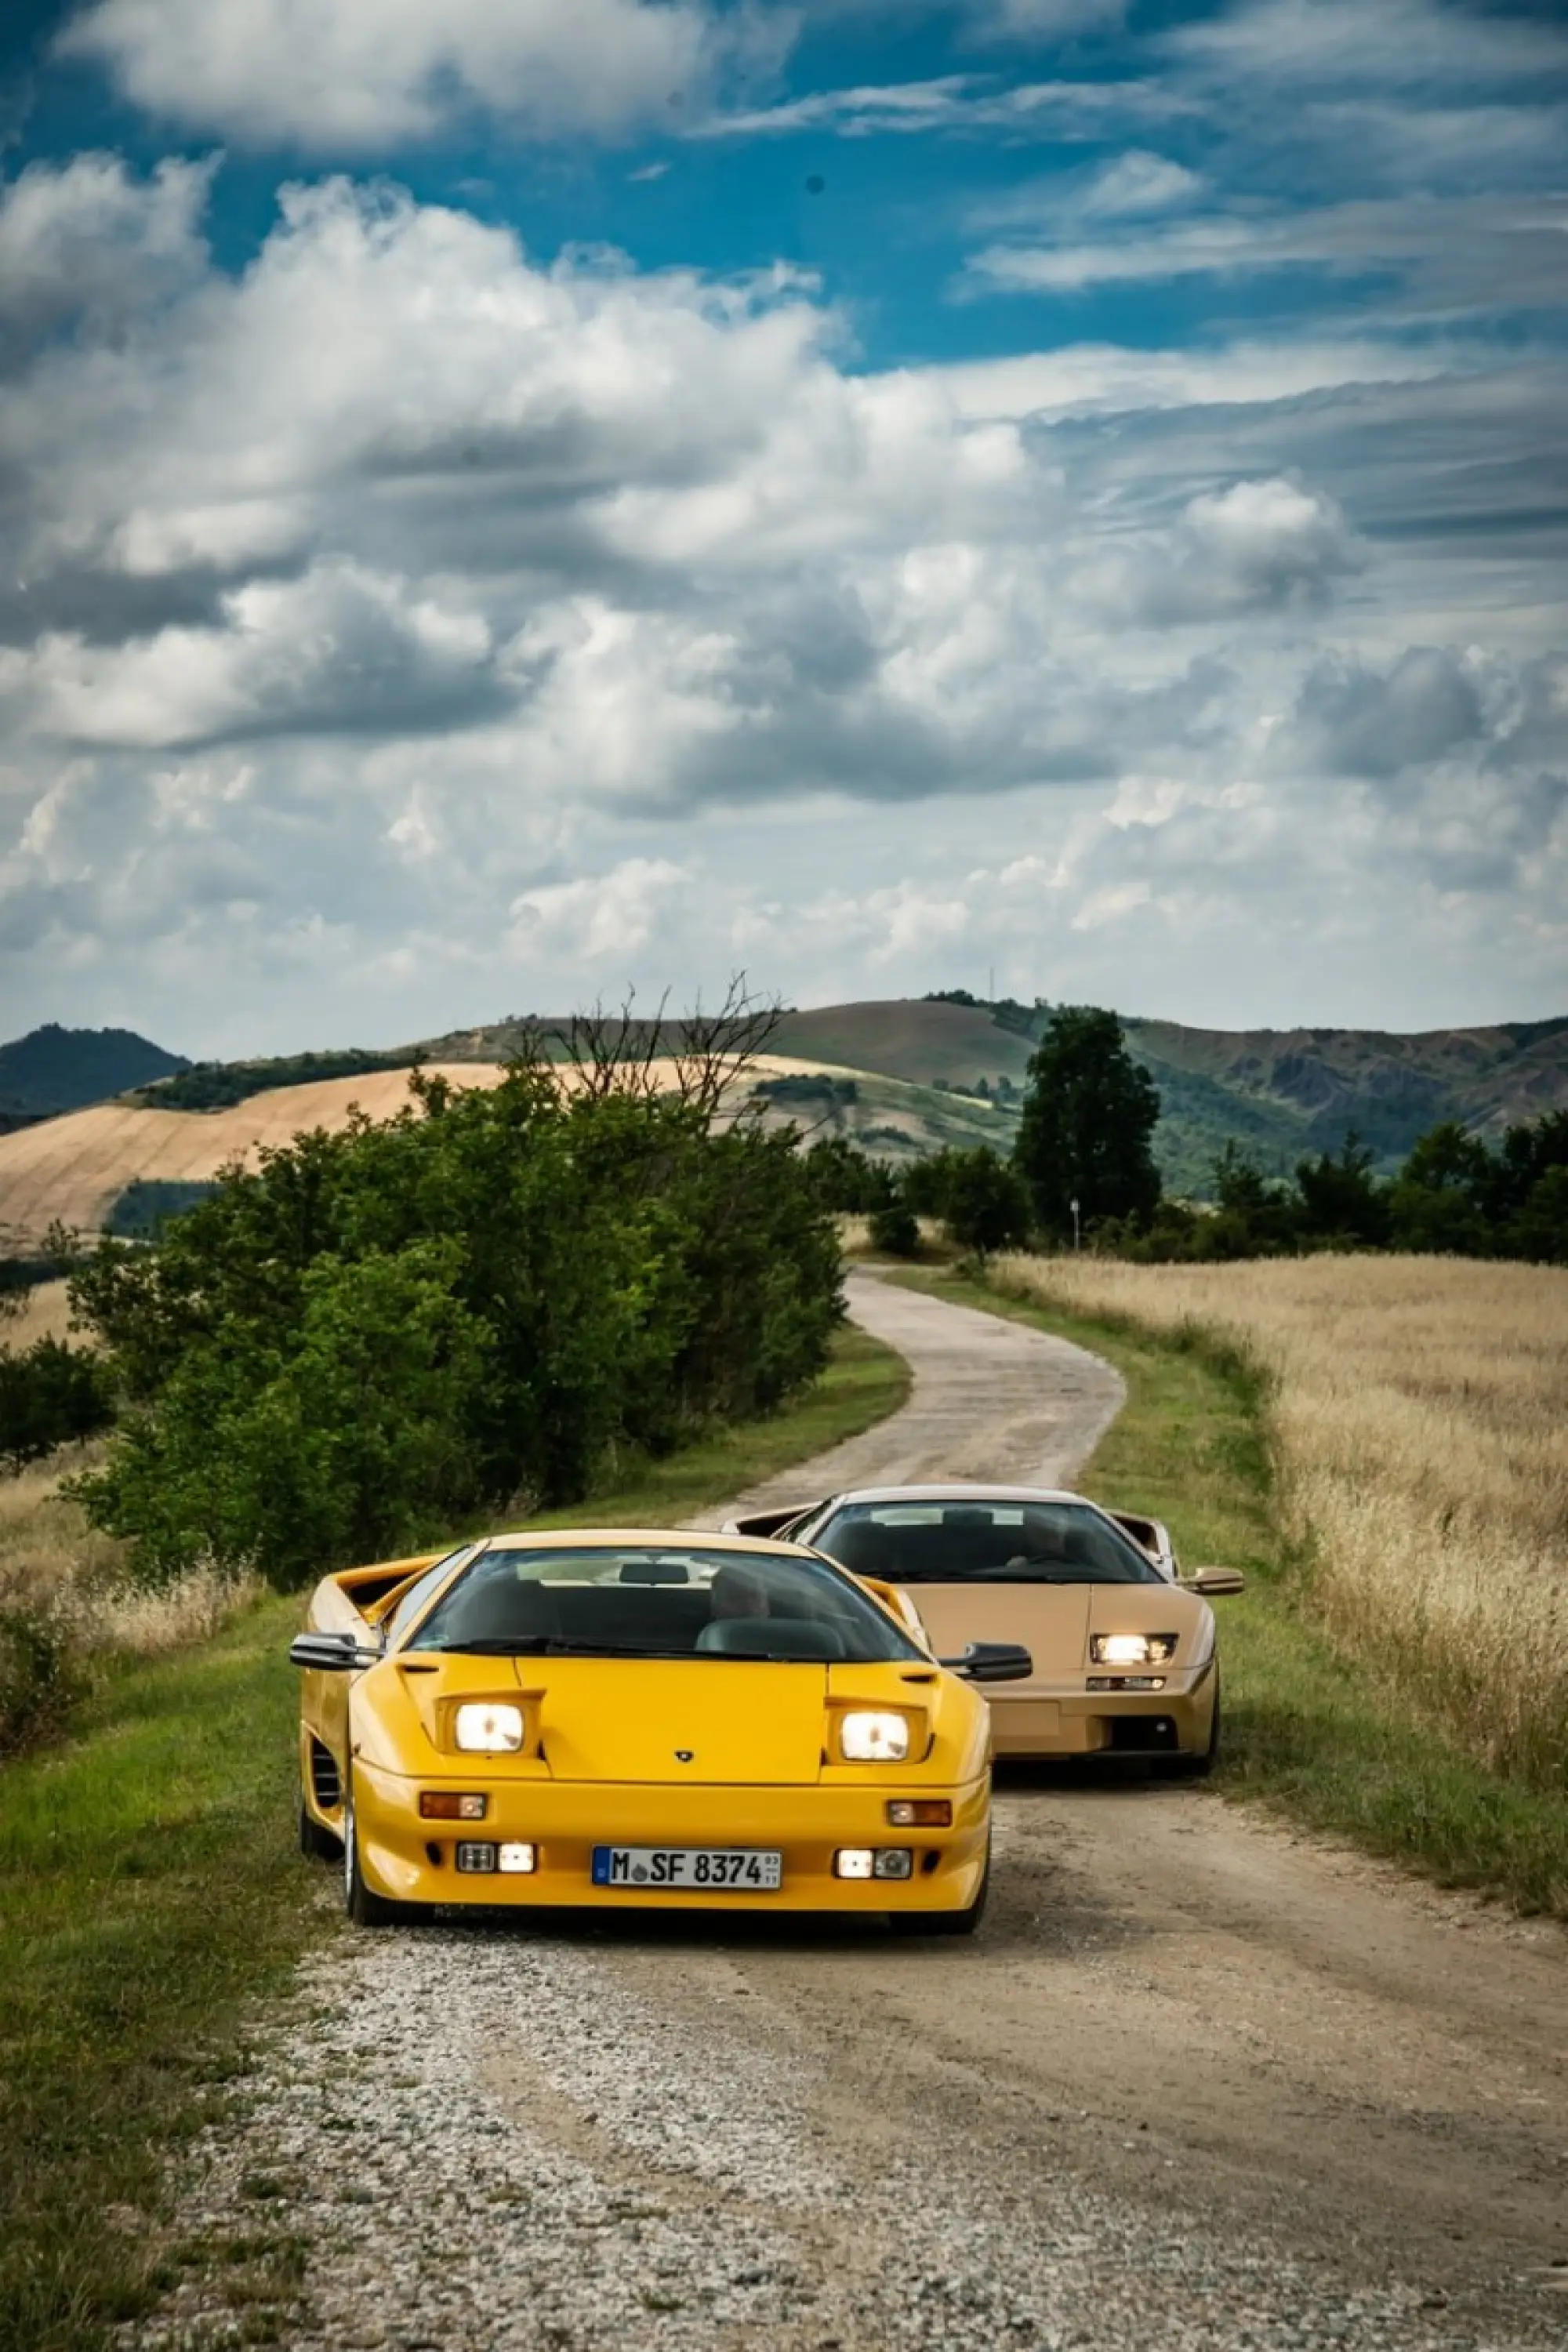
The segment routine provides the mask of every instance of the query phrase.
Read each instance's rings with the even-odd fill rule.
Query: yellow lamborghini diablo
[[[430,1906],[710,1906],[731,1910],[884,1913],[910,1933],[967,1934],[979,1922],[988,1878],[991,1734],[987,1707],[968,1684],[1027,1675],[1026,1651],[985,1643],[944,1665],[914,1635],[900,1595],[790,1543],[664,1531],[597,1531],[494,1537],[447,1555],[348,1570],[322,1581],[290,1656],[302,1671],[300,1837],[307,1852],[342,1853],[348,1911],[359,1924],[391,1924]]]

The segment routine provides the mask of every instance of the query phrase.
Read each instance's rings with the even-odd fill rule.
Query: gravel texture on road
[[[879,1930],[676,1916],[462,1922],[382,1934],[334,1933],[306,1964],[290,2003],[259,2028],[251,2074],[181,2173],[171,2247],[194,2252],[163,2309],[125,2339],[160,2351],[270,2340],[292,2347],[703,2352],[1561,2352],[1568,2338],[1568,1948],[1557,1930],[1503,1920],[1172,1785],[1012,1772],[999,1794],[994,1908],[973,1945],[894,1943]],[[1115,1378],[1075,1349],[857,1277],[854,1313],[910,1354],[918,1378],[906,1412],[778,1485],[804,1499],[850,1481],[927,1474],[1063,1478],[1115,1411]]]

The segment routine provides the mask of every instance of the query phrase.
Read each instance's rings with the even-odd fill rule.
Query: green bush
[[[202,1556],[253,1564],[282,1586],[356,1559],[392,1556],[502,1507],[579,1500],[625,1450],[659,1456],[710,1423],[765,1413],[822,1368],[841,1307],[837,1234],[791,1138],[743,1123],[720,1132],[703,1102],[592,1087],[564,1097],[544,1065],[527,1063],[489,1091],[417,1081],[416,1102],[394,1122],[300,1136],[251,1173],[233,1170],[151,1250],[104,1240],[72,1276],[73,1302],[99,1332],[130,1402],[105,1468],[77,1486],[95,1522],[136,1542],[139,1567],[150,1579],[172,1576]]]
[[[904,1199],[896,1197],[871,1212],[869,1219],[869,1238],[874,1248],[889,1255],[909,1258],[918,1256],[921,1239],[918,1223],[914,1212]]]
[[[107,1368],[89,1353],[46,1336],[20,1353],[0,1350],[0,1459],[13,1471],[64,1444],[99,1433],[113,1419],[113,1386]]]
[[[65,1730],[86,1685],[75,1634],[63,1612],[47,1605],[14,1604],[0,1610],[0,1755],[12,1755],[58,1737]]]

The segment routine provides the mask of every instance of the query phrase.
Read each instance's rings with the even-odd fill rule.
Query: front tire
[[[1171,1777],[1188,1780],[1206,1779],[1212,1774],[1219,1759],[1221,1733],[1221,1692],[1216,1665],[1215,1698],[1209,1738],[1205,1749],[1199,1753],[1176,1759],[1171,1768]]]
[[[426,1906],[384,1897],[366,1885],[360,1868],[351,1769],[345,1790],[342,1858],[346,1916],[354,1926],[363,1927],[382,1927],[415,1923],[425,1916]]]
[[[888,1914],[890,1931],[900,1937],[954,1937],[973,1936],[981,1925],[988,1902],[991,1874],[991,1851],[989,1843],[980,1885],[971,1904],[960,1911],[899,1912]]]

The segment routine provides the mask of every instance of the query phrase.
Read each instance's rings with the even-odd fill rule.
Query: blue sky
[[[1124,8],[1114,0],[809,0],[792,9],[660,0],[95,0],[11,12],[0,61],[0,964],[13,1030],[38,1018],[130,1022],[191,1053],[399,1037],[622,988],[714,988],[735,966],[796,1002],[984,983],[1234,1026],[1333,1021],[1417,1026],[1568,1009],[1568,38],[1555,9],[1316,0]]]

